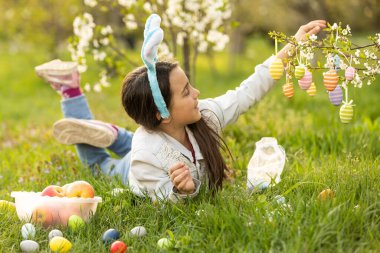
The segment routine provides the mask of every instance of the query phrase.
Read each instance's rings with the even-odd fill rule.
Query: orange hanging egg
[[[340,111],[340,118],[342,123],[348,123],[352,120],[353,116],[353,106],[350,104],[345,104],[341,106]]]
[[[336,87],[338,83],[339,79],[339,78],[335,70],[332,69],[327,72],[324,73],[324,84],[325,88],[329,91],[333,91]]]
[[[284,68],[282,61],[280,58],[275,58],[275,59],[272,64],[271,64],[269,68],[269,72],[271,76],[274,80],[276,80],[280,79],[283,74]]]
[[[282,86],[283,92],[284,95],[289,98],[293,97],[294,93],[294,90],[293,83],[287,83]]]
[[[310,86],[306,91],[307,92],[309,96],[315,96],[317,91],[314,82],[312,82]]]

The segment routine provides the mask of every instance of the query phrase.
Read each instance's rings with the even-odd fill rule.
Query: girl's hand
[[[324,20],[314,20],[300,27],[297,32],[294,36],[297,41],[301,41],[305,39],[306,38],[306,34],[310,35],[319,33],[322,29],[326,27],[326,21]],[[278,52],[276,56],[279,58],[283,59],[288,57],[287,53],[291,48],[293,45],[289,43],[287,45]]]
[[[195,185],[192,178],[189,168],[183,162],[179,162],[172,166],[169,170],[169,175],[172,182],[174,186],[178,189],[179,193],[184,194],[190,194],[194,192],[195,190]]]

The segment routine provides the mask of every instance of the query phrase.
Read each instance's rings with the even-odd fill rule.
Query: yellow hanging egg
[[[339,78],[335,70],[332,69],[327,72],[324,73],[324,84],[325,88],[329,91],[333,91],[336,87],[338,83],[339,79]]]
[[[275,58],[275,59],[272,64],[271,64],[269,68],[269,72],[271,76],[274,80],[276,80],[280,79],[283,74],[284,68],[282,61],[280,58]]]
[[[293,83],[287,83],[282,86],[283,92],[284,95],[289,98],[293,97],[294,93],[294,90]]]
[[[340,109],[340,114],[339,112],[341,122],[344,123],[348,123],[352,120],[353,116],[353,106],[350,104],[343,104]]]
[[[65,238],[60,236],[56,236],[51,239],[49,243],[50,249],[54,252],[61,253],[65,253],[69,251],[72,247],[72,245],[70,241]]]
[[[310,86],[306,91],[307,92],[309,96],[315,96],[317,92],[316,87],[313,81]]]
[[[303,66],[296,66],[295,69],[295,78],[297,79],[301,79],[305,74],[305,67]]]

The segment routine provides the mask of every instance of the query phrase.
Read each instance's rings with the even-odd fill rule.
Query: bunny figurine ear
[[[145,25],[144,34],[144,41],[141,53],[141,57],[144,63],[147,68],[148,78],[155,104],[160,113],[162,118],[168,118],[170,115],[160,90],[157,79],[156,72],[157,52],[159,44],[163,41],[163,31],[160,27],[161,19],[157,14],[153,14],[148,17]]]

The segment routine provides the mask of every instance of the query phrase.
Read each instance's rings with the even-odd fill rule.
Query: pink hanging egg
[[[336,106],[339,106],[342,102],[343,97],[343,93],[341,87],[338,85],[333,91],[329,92],[329,98],[332,104]]]
[[[309,88],[312,82],[312,73],[307,70],[306,69],[304,76],[300,79],[299,80],[299,85],[301,89],[306,90]]]
[[[325,88],[329,91],[333,91],[336,87],[338,83],[339,79],[339,78],[335,70],[333,69],[332,69],[327,72],[324,73],[324,84]]]
[[[283,94],[287,97],[289,98],[293,97],[294,93],[294,90],[293,83],[287,83],[282,86],[283,90]]]
[[[355,68],[350,66],[351,67],[348,67],[345,71],[345,76],[346,80],[350,81],[354,79],[355,73],[356,72]]]

